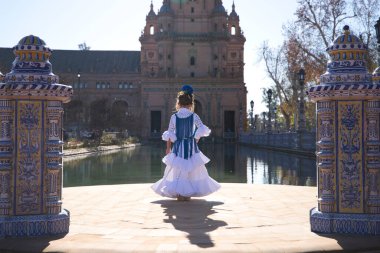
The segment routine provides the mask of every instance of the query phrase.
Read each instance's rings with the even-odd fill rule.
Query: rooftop
[[[76,73],[79,71],[83,73],[110,74],[121,73],[138,73],[140,70],[140,51],[104,51],[88,50],[84,51],[78,50],[53,50],[50,62],[52,63],[53,73],[59,75],[63,73]],[[9,72],[12,66],[12,63],[15,58],[11,48],[0,48],[0,71],[5,74]]]

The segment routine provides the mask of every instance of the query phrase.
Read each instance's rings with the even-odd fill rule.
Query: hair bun
[[[191,95],[193,94],[193,88],[189,85],[184,85],[181,90],[182,91],[186,94]]]

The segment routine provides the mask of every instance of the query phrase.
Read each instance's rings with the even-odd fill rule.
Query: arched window
[[[155,33],[154,28],[154,27],[152,24],[150,27],[150,35],[154,35],[154,31]]]
[[[190,65],[193,66],[195,65],[195,58],[193,55],[190,59]]]
[[[236,28],[234,24],[231,28],[231,35],[236,35]]]

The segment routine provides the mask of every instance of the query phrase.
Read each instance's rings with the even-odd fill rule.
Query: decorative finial
[[[233,3],[232,8],[234,12],[235,9],[235,4],[233,0]]]
[[[346,25],[343,27],[344,33],[345,34],[350,34],[350,29],[348,25]]]
[[[153,0],[151,0],[151,4],[150,7],[152,11],[153,9]]]

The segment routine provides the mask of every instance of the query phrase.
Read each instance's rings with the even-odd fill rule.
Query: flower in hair
[[[181,90],[182,91],[186,94],[191,95],[193,94],[193,88],[189,85],[184,85]]]

